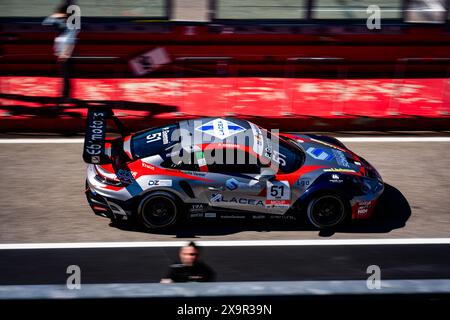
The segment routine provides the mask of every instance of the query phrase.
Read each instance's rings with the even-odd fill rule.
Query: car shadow
[[[385,184],[385,189],[377,204],[375,213],[372,219],[356,221],[348,226],[340,230],[340,232],[357,233],[387,233],[393,230],[403,228],[411,215],[411,208],[405,196],[397,189],[389,184]]]
[[[170,235],[176,238],[196,238],[204,236],[223,236],[248,231],[264,232],[283,231],[317,231],[320,237],[329,237],[337,233],[387,233],[395,229],[404,227],[411,214],[411,209],[406,199],[400,191],[391,185],[386,184],[384,193],[379,199],[374,217],[370,220],[358,221],[354,221],[350,225],[333,230],[324,230],[318,231],[307,223],[306,219],[300,218],[295,221],[289,220],[281,220],[270,218],[262,220],[217,219],[207,220],[198,219],[194,220],[188,220],[176,227],[161,230],[147,231],[133,223],[126,222],[112,223],[109,226],[127,231],[157,234],[164,235]]]
[[[30,96],[18,94],[6,94],[0,93],[0,99],[11,100],[10,103],[4,101],[0,108],[6,111],[12,116],[27,116],[50,117],[70,116],[76,118],[82,117],[82,114],[76,110],[91,107],[100,107],[124,110],[145,111],[147,116],[152,116],[163,113],[177,112],[179,110],[177,106],[155,103],[139,102],[119,100],[92,100],[70,99],[61,104],[61,99],[57,97],[41,96]],[[16,102],[34,103],[39,105],[35,107],[31,107]]]

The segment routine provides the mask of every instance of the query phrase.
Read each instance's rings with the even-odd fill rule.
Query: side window
[[[260,174],[260,167],[255,157],[246,152],[241,150],[230,149],[216,149],[211,152],[212,159],[207,159],[208,167],[208,172],[225,173],[249,173]]]
[[[182,170],[191,171],[200,171],[199,166],[195,157],[193,153],[184,154],[185,150],[181,150],[180,152],[180,156],[175,158],[170,156],[165,159],[161,164],[162,167],[166,168]]]

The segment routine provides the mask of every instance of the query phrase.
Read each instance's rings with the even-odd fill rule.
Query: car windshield
[[[137,133],[132,137],[131,142],[131,150],[135,158],[142,158],[152,156],[158,154],[163,154],[171,148],[178,142],[180,141],[179,135],[177,136],[173,133],[179,126],[175,124],[162,127],[154,128]]]

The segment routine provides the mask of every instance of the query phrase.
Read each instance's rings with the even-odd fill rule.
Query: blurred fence
[[[448,6],[446,0],[295,0],[188,0],[137,0],[133,1],[113,0],[77,0],[76,2],[81,8],[83,17],[138,18],[192,21],[247,20],[280,20],[289,21],[334,20],[365,20],[368,16],[367,7],[376,5],[380,10],[381,18],[404,20],[408,22],[425,22],[442,23],[448,19]],[[51,0],[1,0],[0,5],[0,17],[44,17],[54,10],[59,1]]]
[[[135,129],[198,116],[235,116],[247,118],[262,125],[288,130],[424,130],[450,129],[449,115],[450,109],[448,77],[450,62],[450,35],[448,25],[448,6],[441,0],[424,1],[400,0],[388,1],[284,0],[198,0],[189,2],[178,0],[141,0],[133,2],[114,0],[96,1],[82,0],[77,3],[82,7],[83,25],[75,51],[74,101],[60,108],[56,108],[61,83],[52,51],[55,33],[41,25],[42,17],[51,13],[56,2],[47,0],[25,1],[4,0],[0,4],[0,79],[0,131],[83,131],[86,107],[100,105],[115,109]],[[129,61],[146,52],[160,48],[165,50],[170,61],[142,77],[135,76],[129,66]],[[367,5],[380,5],[383,22],[383,29],[375,32],[366,29]],[[425,12],[438,26],[405,24],[405,12],[416,14],[412,19],[420,21],[420,14]],[[432,11],[426,6],[435,3]]]
[[[174,78],[130,78],[119,68],[111,78],[77,78],[73,80],[73,96],[76,100],[59,111],[48,112],[49,108],[57,104],[61,81],[58,77],[0,76],[0,117],[3,121],[10,120],[2,129],[10,132],[13,119],[31,120],[60,117],[67,119],[82,119],[85,115],[87,106],[102,105],[118,110],[123,119],[132,118],[137,129],[150,126],[150,122],[142,119],[152,119],[151,124],[201,116],[234,116],[248,118],[265,125],[274,125],[286,130],[321,130],[402,129],[417,130],[424,129],[433,130],[450,129],[449,77],[429,78],[403,78],[412,62],[426,65],[436,63],[435,59],[406,58],[398,61],[396,78],[348,78],[345,64],[341,58],[306,57],[290,58],[286,60],[285,77],[248,77],[240,75],[239,64],[234,64],[231,57],[185,57],[177,59]],[[302,77],[302,67],[321,68],[326,64],[336,64],[337,75],[327,78]],[[189,77],[184,74],[193,70],[203,73],[203,77]],[[82,131],[82,125],[75,121],[71,131]],[[30,128],[18,127],[17,130],[29,131]],[[47,130],[52,131],[50,120]],[[83,57],[94,59],[103,57]]]

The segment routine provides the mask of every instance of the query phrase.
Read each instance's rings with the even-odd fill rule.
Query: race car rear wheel
[[[307,216],[310,223],[316,227],[320,229],[332,228],[337,226],[344,222],[348,214],[348,207],[345,200],[341,196],[334,194],[323,194],[313,198],[309,203],[307,209]]]
[[[148,229],[154,229],[168,227],[176,223],[180,214],[179,206],[176,197],[169,193],[163,192],[155,192],[144,197],[140,203],[138,209],[138,216],[141,223]]]

